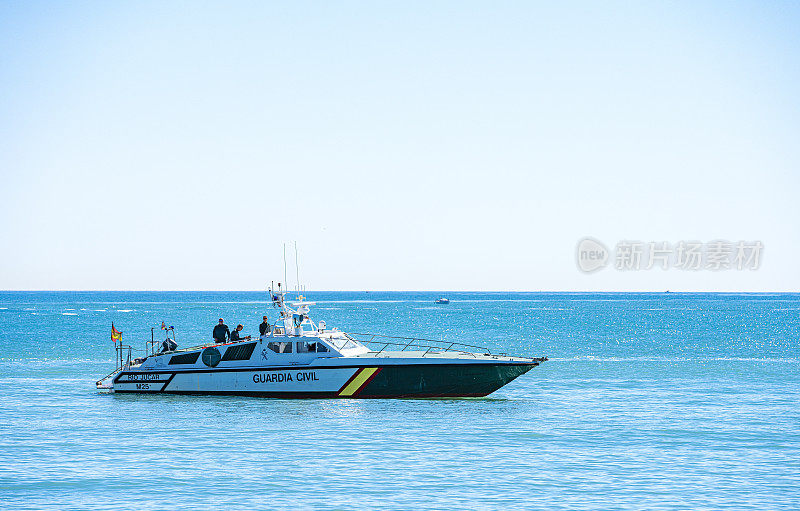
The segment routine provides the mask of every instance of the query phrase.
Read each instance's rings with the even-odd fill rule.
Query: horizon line
[[[696,294],[700,293],[711,294],[800,294],[800,291],[718,291],[696,290],[688,291],[684,290],[678,291],[666,290],[662,291],[644,290],[613,290],[609,291],[595,290],[385,290],[357,289],[355,290],[320,290],[284,291],[284,293],[352,293],[356,292],[397,293],[565,293],[638,293],[661,294]],[[0,293],[34,293],[63,292],[67,293],[110,292],[170,293],[179,292],[220,293],[266,293],[266,290],[238,290],[166,289],[0,289]]]

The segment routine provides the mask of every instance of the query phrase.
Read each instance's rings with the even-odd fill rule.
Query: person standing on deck
[[[243,340],[250,340],[252,336],[241,336],[240,333],[243,329],[243,325],[239,324],[230,335],[231,342],[237,342]]]
[[[215,326],[213,330],[213,337],[216,344],[225,343],[226,339],[230,339],[230,330],[228,326],[224,324],[224,320],[220,317],[218,325]]]
[[[270,326],[268,322],[268,318],[267,316],[263,316],[263,321],[259,326],[260,337],[262,338],[266,336],[266,334],[270,333]]]

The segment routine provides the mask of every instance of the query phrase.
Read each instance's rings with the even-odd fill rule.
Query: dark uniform
[[[265,335],[265,334],[269,333],[270,329],[270,325],[266,320],[259,325],[259,331],[261,336]]]
[[[231,342],[237,342],[243,339],[241,337],[238,329],[234,329],[230,334],[230,338]]]
[[[228,326],[224,324],[219,324],[214,327],[213,332],[213,337],[216,343],[224,343],[226,339],[230,339],[231,334]]]

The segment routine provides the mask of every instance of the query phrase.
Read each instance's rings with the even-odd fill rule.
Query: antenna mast
[[[299,275],[299,269],[298,256],[297,243],[298,242],[294,241],[295,254],[296,272],[296,281],[297,291],[300,292],[301,290]]]
[[[288,288],[287,274],[286,267],[286,251],[285,242],[283,245],[283,252],[284,272],[284,283],[287,287]]]

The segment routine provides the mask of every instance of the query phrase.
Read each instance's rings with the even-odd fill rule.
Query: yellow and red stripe
[[[352,397],[357,396],[360,391],[380,372],[381,368],[377,367],[365,367],[357,370],[354,374],[343,386],[338,393],[338,397]]]

